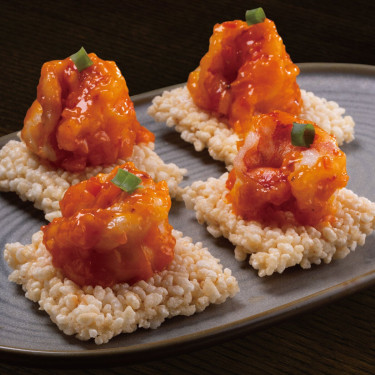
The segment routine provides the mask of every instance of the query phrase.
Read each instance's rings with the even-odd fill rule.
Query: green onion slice
[[[249,26],[255,24],[263,22],[266,18],[265,12],[264,12],[263,8],[259,7],[251,10],[247,10],[246,13],[246,21]]]
[[[142,185],[140,185],[142,181],[139,177],[123,169],[119,168],[116,175],[111,181],[113,183],[120,188],[130,194],[134,192],[137,188],[142,188]]]
[[[85,69],[89,67],[93,64],[93,62],[88,55],[83,47],[81,47],[81,49],[76,53],[70,56],[75,65],[80,72]]]
[[[311,147],[309,146],[313,143],[315,136],[315,129],[313,125],[311,124],[305,124],[297,123],[293,122],[293,127],[291,133],[291,141],[294,146],[305,147]]]

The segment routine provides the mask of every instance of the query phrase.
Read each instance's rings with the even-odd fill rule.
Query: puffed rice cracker
[[[195,105],[189,92],[186,85],[172,90],[163,92],[163,94],[154,98],[151,105],[148,109],[148,114],[159,122],[165,122],[168,127],[173,127],[181,134],[181,138],[187,142],[192,143],[196,151],[201,151],[207,147],[212,158],[225,162],[228,166],[233,164],[233,161],[237,153],[237,146],[238,136],[222,122],[208,112],[200,109]],[[339,145],[354,140],[354,122],[351,116],[344,116],[345,110],[339,106],[336,102],[317,97],[311,92],[307,92],[301,89],[301,94],[303,102],[302,111],[299,117],[316,123],[328,133],[334,135]]]
[[[178,185],[182,180],[187,171],[178,167],[173,163],[165,164],[159,156],[153,151],[154,143],[135,145],[132,156],[126,160],[120,160],[115,164],[104,167],[87,167],[82,173],[73,173],[65,171],[62,168],[56,169],[41,164],[38,156],[29,151],[23,141],[10,140],[0,151],[0,191],[7,192],[11,191],[16,193],[20,196],[22,200],[27,200],[33,202],[36,208],[43,210],[48,221],[52,221],[53,218],[61,216],[59,205],[59,201],[62,199],[65,192],[70,186],[87,179],[100,173],[108,173],[117,165],[122,164],[126,161],[132,161],[138,169],[145,171],[157,182],[163,180],[167,181],[171,196],[178,198],[181,191]]]
[[[175,258],[166,270],[156,274],[147,281],[140,281],[130,286],[126,284],[117,284],[111,288],[98,286],[79,287],[73,282],[63,277],[60,271],[53,266],[51,256],[42,243],[43,233],[39,231],[33,235],[31,244],[25,245],[18,243],[7,244],[4,253],[5,260],[13,270],[8,279],[21,285],[28,299],[39,303],[40,309],[46,311],[54,323],[67,335],[74,335],[81,340],[94,339],[96,344],[104,344],[117,334],[134,332],[137,328],[157,328],[168,318],[179,315],[189,316],[202,311],[210,304],[219,304],[238,293],[239,289],[237,281],[229,269],[225,268],[199,243],[193,244],[191,238],[183,236],[181,232],[174,230],[172,234],[176,237]]]
[[[225,173],[219,179],[211,178],[206,181],[196,181],[191,186],[184,189],[183,198],[187,207],[195,210],[197,219],[200,224],[206,223],[208,231],[215,237],[224,236],[235,246],[234,252],[236,260],[243,261],[249,256],[249,264],[258,271],[259,276],[271,275],[275,272],[282,273],[285,269],[299,264],[304,269],[310,268],[312,264],[330,263],[332,259],[340,259],[345,257],[358,246],[364,245],[366,237],[375,230],[375,204],[364,197],[359,197],[349,189],[344,188],[338,191],[335,196],[337,207],[335,223],[322,225],[316,228],[309,226],[296,226],[292,221],[286,223],[282,228],[270,225],[266,226],[256,221],[246,221],[232,213],[232,205],[226,201],[225,197],[228,191],[224,185],[229,173]]]

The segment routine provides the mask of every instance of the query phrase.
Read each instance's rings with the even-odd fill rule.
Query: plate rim
[[[300,74],[304,74],[313,73],[322,70],[329,73],[347,73],[360,75],[362,74],[371,75],[375,76],[375,65],[362,64],[342,63],[335,63],[313,62],[306,62],[302,63],[295,63],[300,69]],[[158,95],[167,90],[172,90],[176,88],[180,87],[186,84],[186,82],[179,83],[148,91],[143,93],[132,95],[131,98],[134,104],[138,103],[140,104],[145,101],[150,99],[150,97]]]
[[[138,362],[141,358],[143,362],[147,354],[147,361],[173,354],[185,353],[187,348],[196,350],[247,334],[252,331],[269,326],[296,315],[313,309],[325,304],[347,296],[375,284],[375,269],[301,298],[248,317],[208,329],[174,338],[127,346],[121,346],[117,348],[106,348],[102,346],[94,349],[86,349],[69,351],[61,350],[36,350],[11,346],[0,345],[0,358],[6,362],[16,362],[22,359],[26,364],[39,367],[48,367],[58,365],[64,367],[91,366],[98,366],[105,365],[109,359],[112,365]],[[313,62],[296,64],[302,69],[300,74],[317,73],[322,72],[333,74],[349,73],[359,75],[370,75],[375,77],[375,66],[362,64],[358,64]],[[180,87],[186,83],[181,83],[130,96],[135,106],[150,100],[164,91]],[[17,131],[0,137],[0,147],[11,139],[15,139]],[[65,361],[68,356],[72,361]],[[43,363],[39,363],[40,359],[43,359]],[[106,359],[104,365],[102,359]]]
[[[53,367],[57,365],[67,368],[75,368],[82,365],[91,367],[103,365],[103,358],[110,360],[112,365],[137,363],[140,359],[145,360],[142,355],[147,354],[147,361],[166,356],[172,354],[179,354],[186,351],[186,346],[194,350],[200,349],[248,334],[250,332],[276,324],[301,313],[306,312],[349,295],[369,287],[375,283],[375,269],[366,273],[290,302],[243,319],[194,333],[187,334],[176,338],[156,341],[151,343],[132,345],[127,347],[90,349],[70,351],[56,350],[36,350],[12,347],[0,346],[0,359],[9,362],[14,362],[22,360],[25,365],[32,365],[38,367]],[[66,363],[66,357],[73,359],[72,363]],[[36,362],[42,358],[43,364]],[[82,363],[82,359],[91,361]]]

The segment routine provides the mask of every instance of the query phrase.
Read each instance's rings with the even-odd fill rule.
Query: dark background
[[[25,114],[35,97],[41,66],[45,61],[65,58],[84,46],[88,52],[95,52],[101,58],[116,61],[126,79],[132,95],[186,81],[189,72],[195,68],[208,47],[208,41],[215,23],[235,19],[244,19],[245,10],[262,6],[268,17],[274,20],[293,62],[337,62],[375,65],[375,4],[373,0],[342,1],[284,0],[244,1],[240,0],[162,1],[149,0],[141,1],[80,1],[0,0],[0,136],[21,129]],[[104,370],[51,371],[8,365],[0,363],[0,374],[89,374],[93,375],[136,374],[213,374],[247,374],[375,374],[375,286],[288,321],[228,342],[198,351],[143,364]]]
[[[40,1],[0,0],[0,52],[1,56],[0,117],[2,124],[2,135],[20,129],[27,109],[35,98],[41,67],[44,61],[65,58],[84,46],[88,52],[94,52],[103,59],[116,61],[126,79],[131,95],[186,81],[188,75],[198,64],[208,47],[208,41],[215,23],[236,19],[244,19],[245,10],[262,6],[270,19],[274,20],[293,62],[332,62],[355,63],[375,65],[374,26],[375,2],[371,0],[337,1],[289,0],[239,1],[232,0],[180,1],[169,0],[161,1],[152,0],[134,1],[87,1]]]

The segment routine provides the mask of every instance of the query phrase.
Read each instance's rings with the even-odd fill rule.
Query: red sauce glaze
[[[233,212],[246,220],[256,220],[264,222],[276,221],[282,225],[286,211],[292,212],[296,221],[301,224],[308,225],[315,225],[320,222],[333,220],[333,216],[336,208],[333,203],[333,195],[336,190],[346,186],[348,179],[346,171],[346,156],[338,147],[335,139],[315,124],[315,140],[309,148],[294,146],[291,142],[291,134],[293,122],[304,123],[312,123],[283,112],[275,111],[266,115],[260,115],[253,117],[250,125],[252,129],[246,137],[234,162],[234,167],[230,173],[226,185],[229,191],[226,199],[233,204]]]
[[[172,228],[168,221],[168,214],[171,206],[171,202],[166,181],[155,183],[149,175],[136,169],[132,163],[126,163],[107,174],[100,174],[69,188],[60,202],[62,217],[54,219],[50,224],[42,227],[44,244],[52,256],[54,266],[62,270],[64,275],[79,285],[100,285],[104,287],[119,283],[132,283],[150,278],[153,274],[166,268],[173,259],[176,240],[172,233]],[[118,168],[122,168],[134,174],[142,179],[142,187],[129,194],[110,182],[117,173]]]
[[[296,79],[300,69],[291,60],[285,49],[283,42],[277,31],[273,21],[266,18],[264,22],[249,26],[245,22],[237,20],[215,25],[213,34],[210,39],[209,49],[205,56],[201,59],[200,66],[189,75],[187,86],[196,105],[205,110],[211,111],[228,123],[238,134],[245,131],[244,127],[254,114],[269,113],[274,110],[281,110],[293,114],[299,114],[301,103],[301,95]]]
[[[21,136],[28,148],[44,160],[51,162],[55,166],[74,172],[83,170],[87,166],[91,166],[110,164],[115,162],[119,159],[128,157],[132,154],[134,144],[154,141],[154,135],[145,128],[141,126],[137,120],[134,106],[129,96],[128,89],[126,82],[119,69],[113,61],[104,61],[92,53],[88,55],[93,60],[93,65],[79,72],[71,59],[51,61],[44,64],[41,71],[41,75],[37,91],[37,98],[28,111],[25,118]]]

